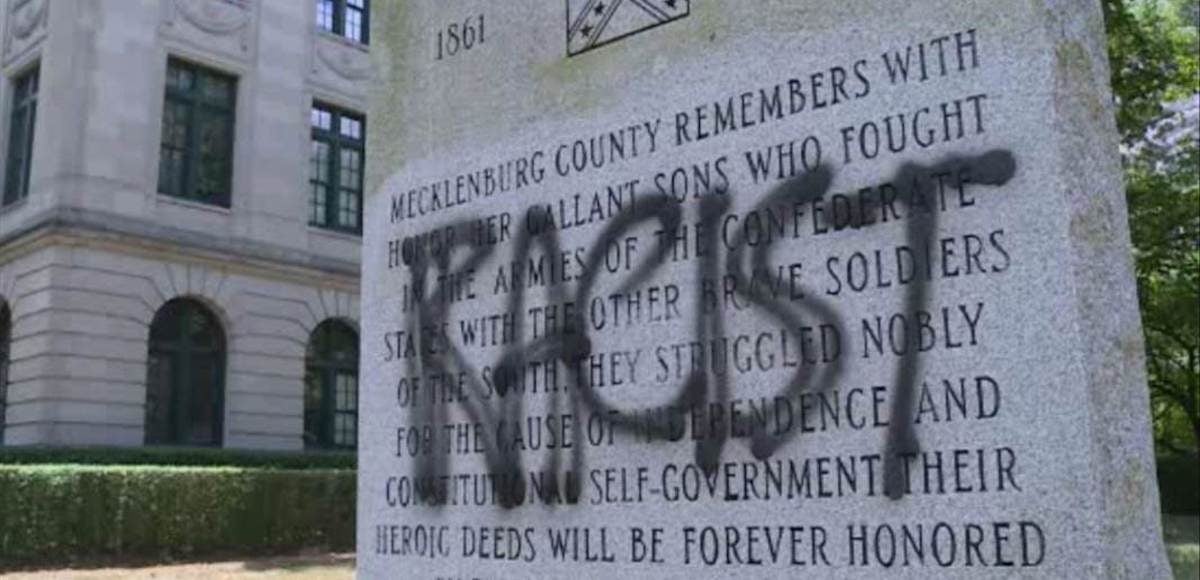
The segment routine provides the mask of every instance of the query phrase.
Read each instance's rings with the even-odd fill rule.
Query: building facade
[[[6,0],[1,13],[0,153],[0,436],[4,445],[188,445],[262,449],[351,448],[356,440],[359,263],[366,86],[370,76],[367,0]]]

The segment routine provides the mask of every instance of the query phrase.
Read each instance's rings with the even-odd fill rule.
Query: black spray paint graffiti
[[[586,412],[605,416],[616,430],[638,430],[655,440],[674,441],[683,436],[667,427],[672,421],[639,423],[634,410],[618,409],[588,385],[591,377],[576,362],[593,352],[582,307],[576,313],[575,333],[551,333],[527,342],[523,316],[515,316],[514,340],[505,348],[495,369],[498,405],[485,404],[485,388],[472,361],[453,345],[419,349],[424,372],[442,375],[464,371],[469,396],[455,402],[471,422],[483,425],[487,434],[484,456],[500,505],[511,508],[525,503],[528,491],[519,450],[499,443],[495,427],[500,420],[523,417],[523,396],[504,396],[514,389],[513,379],[529,360],[553,361],[572,371],[576,387],[563,403],[561,392],[549,397],[548,417],[566,412],[582,418]],[[725,254],[724,273],[735,280],[738,294],[787,328],[801,328],[806,317],[841,330],[843,322],[828,300],[810,294],[798,303],[752,291],[745,264],[748,258],[753,268],[767,270],[774,244],[760,244],[748,250],[744,236]],[[917,349],[909,349],[897,359],[890,420],[884,443],[884,492],[894,500],[904,495],[902,457],[921,449],[915,429],[915,388],[921,368]],[[997,150],[973,157],[951,157],[929,167],[906,163],[888,182],[910,190],[896,200],[931,199],[937,188],[936,175],[958,175],[975,185],[1001,186],[1015,174],[1015,161],[1010,151]],[[675,232],[684,218],[681,204],[666,196],[648,196],[613,218],[586,254],[582,275],[575,284],[575,304],[588,304],[607,245],[640,225],[656,222],[664,231]],[[489,261],[496,246],[470,243],[465,236],[457,236],[442,252],[408,263],[414,281],[469,271]],[[584,466],[584,429],[573,429],[569,470],[563,471],[562,446],[549,453],[541,473],[542,494],[576,504],[580,496]],[[714,402],[724,404],[731,398],[729,374],[693,369],[666,406],[681,419],[692,409]],[[761,200],[755,210],[813,202],[827,195],[834,175],[828,167],[824,166],[782,183]],[[801,365],[770,405],[794,401],[805,393],[833,389],[843,371],[841,356],[816,371],[814,365]],[[446,504],[449,455],[428,453],[415,456],[416,494],[421,500],[437,505]],[[905,236],[912,247],[932,241],[938,230],[938,210],[909,211]],[[417,301],[410,325],[438,327],[449,321],[451,303],[431,295]],[[522,262],[537,245],[550,256],[560,255],[557,231],[532,235],[520,227],[521,234],[514,240],[513,261]],[[730,430],[724,428],[717,435],[696,440],[695,461],[710,475],[717,469]],[[661,237],[653,254],[636,267],[616,291],[625,292],[642,284],[667,260],[670,247]],[[751,429],[751,452],[759,460],[773,456],[797,434],[795,429],[779,433]],[[445,425],[449,419],[448,404],[410,405],[411,425]],[[697,300],[694,332],[702,343],[710,336],[723,337],[724,323],[720,315],[704,312],[702,301]],[[708,236],[696,263],[703,277],[719,274],[721,265],[717,236]],[[702,197],[699,206],[701,224],[714,225],[729,209],[730,195]],[[905,312],[918,312],[930,301],[930,290],[924,276],[916,276],[905,293]],[[508,294],[506,313],[525,312],[525,290],[519,287]],[[565,284],[551,284],[547,290],[549,303],[560,304],[567,298]],[[418,372],[418,360],[409,358],[409,372]],[[850,228],[870,227],[868,223],[852,221]],[[470,221],[450,226],[465,232]],[[455,255],[465,251],[465,258],[452,265]]]

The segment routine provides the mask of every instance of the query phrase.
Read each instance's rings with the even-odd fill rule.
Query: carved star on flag
[[[567,31],[568,55],[575,55],[600,46],[687,16],[690,11],[690,0],[566,0],[568,13]]]

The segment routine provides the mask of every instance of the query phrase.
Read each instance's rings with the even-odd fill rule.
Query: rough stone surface
[[[897,577],[1162,578],[1168,575],[1161,539],[1141,341],[1099,6],[1089,1],[741,2],[524,0],[502,3],[393,2],[375,6],[372,57],[383,81],[373,87],[363,280],[363,363],[359,496],[359,573],[365,577],[473,578],[580,577]],[[896,64],[908,55],[907,81]]]

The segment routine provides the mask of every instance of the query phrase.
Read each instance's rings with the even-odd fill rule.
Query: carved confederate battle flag
[[[567,38],[568,56],[574,56],[603,45],[687,16],[690,11],[690,0],[565,0],[567,5]]]

